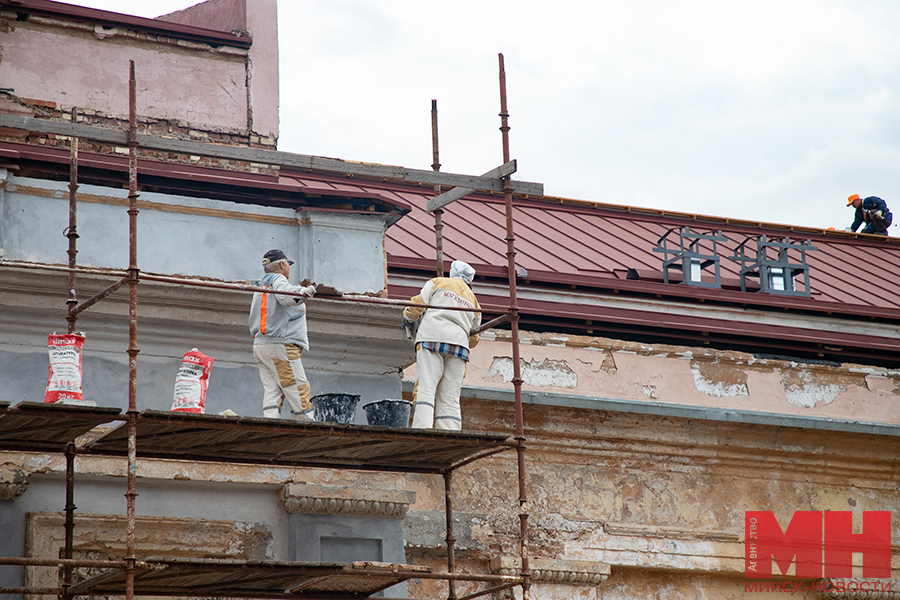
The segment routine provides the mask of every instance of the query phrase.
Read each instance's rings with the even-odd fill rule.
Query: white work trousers
[[[460,430],[462,426],[459,398],[462,383],[466,369],[466,361],[457,357],[420,348],[417,352],[417,389],[412,428],[432,428],[450,430]]]
[[[283,401],[287,399],[292,418],[299,420],[313,420],[313,410],[311,402],[311,389],[301,362],[301,350],[296,344],[254,344],[253,353],[258,363],[260,378],[264,389],[263,408],[263,416],[267,418],[280,418]]]

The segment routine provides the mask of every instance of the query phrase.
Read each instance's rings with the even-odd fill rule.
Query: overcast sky
[[[544,183],[546,195],[762,221],[844,229],[853,219],[845,198],[852,193],[880,196],[900,212],[900,42],[900,3],[893,0],[798,0],[547,1],[279,0],[281,94],[279,150],[426,169],[431,165],[430,100],[438,99],[442,171],[476,174],[501,164],[497,53],[504,52],[508,82],[511,156],[518,159],[517,179]],[[151,17],[191,6],[192,0],[69,0],[76,4]]]

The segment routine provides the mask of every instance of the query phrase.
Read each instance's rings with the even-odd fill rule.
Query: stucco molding
[[[601,562],[532,558],[529,562],[532,583],[559,584],[597,586],[604,582],[610,575],[610,565]],[[521,560],[516,557],[505,556],[491,559],[491,570],[494,574],[516,576],[521,575]]]
[[[603,528],[608,534],[618,536],[636,536],[648,538],[654,538],[732,542],[741,542],[741,533],[721,530],[703,530],[627,523],[606,523]]]
[[[403,519],[406,515],[409,505],[415,502],[416,493],[410,491],[398,490],[375,490],[363,488],[321,486],[309,484],[300,484],[290,483],[283,486],[279,494],[279,502],[282,509],[289,514],[318,514],[363,516],[384,518]]]
[[[27,489],[30,477],[30,473],[15,465],[8,463],[0,465],[0,500],[14,500],[23,494]]]

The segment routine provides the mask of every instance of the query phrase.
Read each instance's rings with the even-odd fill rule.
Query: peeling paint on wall
[[[703,362],[696,362],[691,365],[691,370],[697,390],[708,395],[716,397],[749,396],[746,372],[727,364]]]
[[[526,385],[537,387],[574,388],[578,385],[578,376],[568,365],[565,361],[546,359],[539,362],[535,361],[525,361],[520,359],[520,365],[523,380]],[[511,357],[494,357],[489,371],[492,376],[500,376],[505,383],[513,380],[513,365]]]
[[[805,408],[811,408],[818,403],[829,404],[834,401],[838,394],[847,390],[846,386],[836,382],[831,382],[827,377],[817,377],[807,372],[782,372],[781,377],[786,399],[790,403]]]

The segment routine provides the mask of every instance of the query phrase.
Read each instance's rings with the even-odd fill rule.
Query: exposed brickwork
[[[204,130],[183,121],[160,119],[138,116],[138,127],[140,132],[176,139],[271,150],[276,150],[275,140],[244,131],[224,130]],[[141,149],[140,157],[185,164],[200,165],[254,173],[277,174],[278,168],[245,161],[200,157],[170,152]],[[31,113],[34,117],[59,121],[72,122],[71,109],[60,108],[56,102],[42,99],[18,98],[10,94],[0,94],[7,102],[0,105],[0,111],[21,114]],[[68,147],[68,137],[0,127],[0,140],[41,144],[49,146]],[[92,110],[79,110],[76,123],[120,130],[128,129],[128,121],[119,117]],[[84,151],[113,154],[121,153],[121,148],[84,139],[81,146]]]

